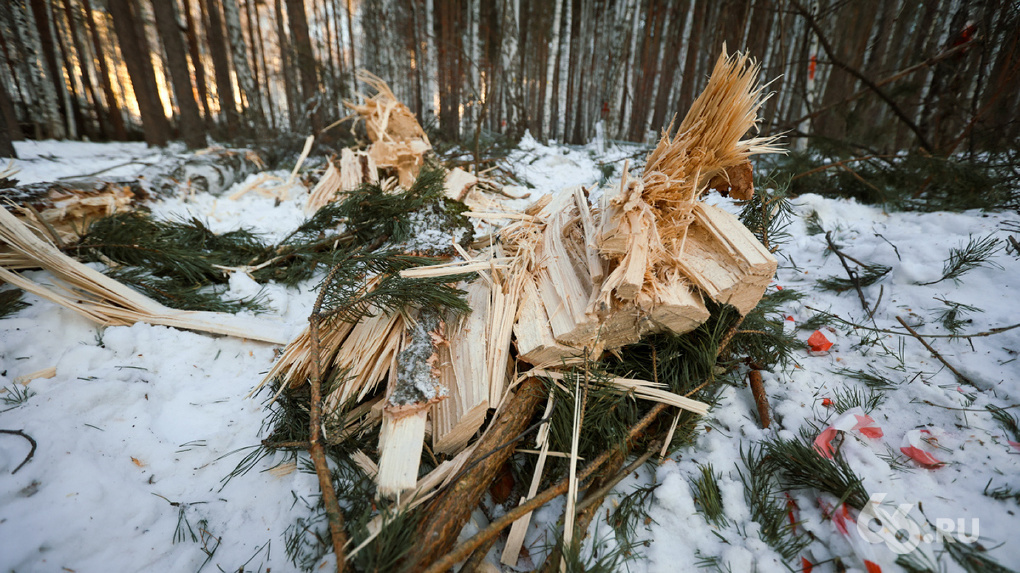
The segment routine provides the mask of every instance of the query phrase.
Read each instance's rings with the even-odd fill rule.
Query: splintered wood
[[[372,143],[367,152],[378,168],[392,168],[396,170],[400,185],[408,189],[413,183],[424,162],[424,154],[432,149],[431,143],[412,112],[403,103],[399,102],[383,80],[365,70],[359,70],[357,78],[375,91],[373,96],[362,96],[363,104],[345,101],[344,105],[353,110],[365,123],[368,135]]]
[[[382,425],[377,459],[358,462],[376,471],[379,495],[400,498],[401,504],[418,503],[457,472],[449,466],[476,445],[488,418],[499,419],[508,387],[537,376],[563,385],[564,370],[658,332],[689,333],[710,318],[705,299],[732,306],[745,315],[759,302],[776,269],[777,261],[733,215],[698,200],[710,188],[747,200],[753,193],[749,155],[777,151],[770,138],[741,139],[754,127],[763,96],[754,82],[758,69],[744,56],[721,55],[707,87],[675,132],[667,128],[640,178],[630,176],[625,165],[622,180],[604,190],[594,210],[586,188],[573,187],[541,199],[520,214],[479,207],[465,215],[508,223],[479,250],[457,249],[463,259],[401,272],[404,277],[447,277],[465,291],[470,312],[463,316],[439,316],[434,309],[418,309],[406,315],[376,312],[354,324],[336,323],[323,331],[319,346],[331,390],[324,409],[350,416],[372,398]],[[346,151],[329,169],[312,195],[329,200],[356,183],[347,173],[363,174],[364,165],[396,166],[404,185],[405,174],[416,173],[420,163],[394,159],[397,150],[428,143],[420,127],[377,77],[360,76],[379,93],[358,106],[348,104],[365,119],[371,139],[386,152],[369,151],[367,159]],[[708,405],[673,393],[658,383],[616,377],[605,384],[612,390],[703,415]],[[310,373],[310,341],[307,329],[288,346],[265,380],[279,377],[282,388],[304,384]],[[447,197],[463,201],[480,184],[476,176],[456,169],[447,175]],[[439,465],[435,471],[418,480],[419,460],[426,444]],[[545,425],[535,445],[541,448],[540,467],[549,454]],[[512,545],[518,548],[526,525],[514,528]],[[517,552],[513,549],[503,562],[512,564]],[[327,426],[327,439],[336,439],[336,431]],[[468,272],[477,276],[465,283]]]
[[[119,282],[64,254],[4,208],[0,208],[0,241],[22,259],[32,261],[31,266],[44,269],[52,274],[51,285],[44,285],[15,272],[5,265],[0,265],[0,279],[35,295],[60,305],[102,325],[129,325],[140,322],[264,341],[280,344],[285,343],[284,324],[224,313],[176,310],[164,306]]]

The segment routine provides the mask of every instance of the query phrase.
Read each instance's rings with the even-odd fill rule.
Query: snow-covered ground
[[[29,442],[18,435],[0,434],[0,571],[91,571],[293,570],[284,550],[283,533],[317,495],[316,476],[296,471],[254,471],[224,484],[224,479],[257,441],[265,415],[261,400],[246,397],[274,360],[274,345],[140,324],[101,329],[69,311],[26,294],[31,305],[0,323],[0,430],[22,430],[39,444],[32,459],[12,475],[29,451]],[[839,500],[809,489],[792,492],[792,515],[816,540],[788,565],[761,538],[744,496],[740,450],[774,436],[794,438],[802,428],[826,428],[840,417],[828,403],[851,389],[868,390],[861,381],[838,373],[841,369],[875,372],[895,384],[870,414],[875,424],[853,420],[843,427],[841,449],[870,495],[885,494],[884,510],[903,504],[909,523],[964,526],[960,543],[980,543],[1000,565],[1020,565],[1020,544],[1008,543],[1019,523],[1020,501],[984,496],[985,484],[1020,492],[1020,448],[985,409],[990,404],[1020,416],[1020,329],[968,340],[928,339],[972,384],[963,383],[912,337],[852,329],[838,323],[821,331],[834,345],[826,352],[798,351],[796,366],[764,376],[775,419],[771,429],[761,430],[750,390],[729,386],[705,421],[694,446],[624,481],[616,491],[626,493],[636,485],[659,483],[648,510],[653,520],[639,527],[639,536],[650,542],[628,566],[631,571],[673,571],[705,566],[734,571],[801,569],[801,556],[821,571],[836,571],[835,556],[850,571],[867,571],[866,559],[888,571],[898,570],[890,544],[826,514]],[[813,333],[796,327],[821,309],[858,324],[901,331],[897,315],[923,334],[946,334],[936,315],[947,306],[938,298],[983,309],[967,315],[962,332],[975,333],[1020,322],[1018,257],[1003,251],[959,280],[917,285],[938,279],[950,250],[977,236],[1000,235],[1003,222],[1020,220],[1012,213],[885,213],[881,208],[808,194],[795,199],[795,214],[774,288],[795,289],[806,296],[786,307],[789,329],[804,341]],[[152,208],[158,216],[192,213],[210,221],[216,232],[244,226],[275,236],[294,228],[303,218],[303,193],[281,202],[250,192],[237,202],[222,198],[167,199]],[[17,143],[22,182],[40,181],[99,171],[136,157],[150,163],[161,156],[141,144]],[[600,180],[599,162],[618,161],[636,149],[545,146],[527,139],[511,161],[533,186],[532,197],[572,184],[592,185]],[[871,305],[882,297],[872,323],[852,290],[838,295],[818,289],[816,279],[846,275],[821,234],[809,234],[805,219],[813,215],[850,257],[892,267],[890,274],[863,291]],[[717,472],[727,526],[710,526],[696,508],[690,483],[709,462]],[[277,315],[296,333],[304,326],[313,296],[310,283],[302,289],[265,288]],[[556,504],[539,511],[528,540],[535,555],[561,510]],[[248,297],[261,287],[240,274],[231,280],[231,295]],[[944,464],[928,468],[901,451],[926,452]],[[17,378],[54,366],[57,375],[20,384]],[[926,540],[922,530],[918,551],[938,556],[942,543]],[[939,568],[961,570],[948,556],[941,557]],[[144,166],[119,166],[118,176]]]

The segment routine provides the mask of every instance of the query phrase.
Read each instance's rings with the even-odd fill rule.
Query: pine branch
[[[969,237],[967,244],[956,248],[951,249],[949,257],[944,263],[942,276],[937,280],[916,284],[921,285],[929,285],[938,283],[948,279],[959,282],[959,277],[973,269],[983,266],[992,266],[1000,269],[1003,267],[988,259],[1000,250],[1001,242],[991,234],[984,238],[975,240],[973,236]]]

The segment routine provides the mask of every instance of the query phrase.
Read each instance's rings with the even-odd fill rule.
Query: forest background
[[[341,101],[357,97],[356,69],[365,69],[386,80],[438,141],[517,140],[528,130],[539,139],[581,144],[595,138],[652,142],[676,113],[683,113],[707,82],[709,69],[722,48],[748,51],[761,63],[761,80],[775,93],[764,106],[762,132],[786,134],[795,147],[830,147],[878,157],[908,149],[934,157],[1014,150],[1020,126],[1020,5],[1006,0],[364,0],[15,0],[0,3],[0,156],[15,154],[10,142],[22,139],[144,140],[157,147],[180,137],[190,148],[205,148],[209,142],[272,141],[288,134],[338,141],[350,136],[349,124],[335,124],[348,114]]]

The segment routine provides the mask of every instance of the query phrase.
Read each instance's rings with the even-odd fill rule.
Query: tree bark
[[[256,124],[261,125],[264,121],[260,95],[253,79],[251,68],[249,64],[236,0],[222,0],[222,4],[236,78],[246,113],[253,114],[248,116],[249,120],[254,120]]]
[[[0,157],[9,158],[17,158],[17,154],[13,144],[13,131],[7,111],[8,109],[12,109],[12,104],[5,85],[0,81]]]
[[[200,102],[205,124],[207,130],[212,128],[214,121],[213,115],[209,103],[209,96],[205,73],[205,67],[202,59],[198,41],[199,35],[192,13],[191,0],[183,0],[183,6],[187,30],[186,34],[190,59],[194,69],[195,79],[195,84]]]
[[[37,42],[37,50],[42,58],[44,74],[44,81],[48,82],[45,89],[44,93],[48,101],[46,105],[56,111],[55,117],[50,117],[50,123],[51,137],[61,139],[66,136],[66,125],[64,121],[67,111],[65,103],[61,100],[59,94],[63,91],[62,74],[57,62],[53,37],[50,30],[49,21],[46,6],[46,0],[30,0],[31,16],[34,22],[34,38]]]
[[[251,2],[250,6],[254,12],[254,22],[255,35],[251,34],[252,23],[249,19],[249,30],[253,45],[257,36],[259,49],[258,51],[262,69],[267,101],[265,113],[268,117],[270,128],[276,130],[275,115],[275,107],[272,92],[269,69],[268,69],[265,56],[265,46],[261,23],[261,18],[258,7],[258,2]]]
[[[551,37],[549,44],[550,45],[546,69],[545,86],[545,95],[541,136],[543,140],[547,141],[550,139],[552,126],[552,108],[553,86],[554,75],[556,70],[556,62],[559,54],[560,34],[560,23],[563,0],[556,0],[555,9],[553,19]]]
[[[195,99],[185,52],[185,47],[178,20],[176,1],[153,0],[154,19],[165,50],[170,75],[180,118],[179,128],[182,138],[189,149],[198,149],[206,147],[206,137],[198,107]]]
[[[67,34],[61,21],[57,6],[52,3],[50,13],[51,19],[51,30],[55,37],[55,42],[59,50],[61,67],[59,78],[61,86],[61,91],[65,104],[69,139],[77,139],[79,135],[79,129],[85,129],[86,133],[92,132],[86,124],[81,108],[79,94],[76,82],[76,68],[70,59],[70,50],[67,45]],[[67,81],[64,80],[66,70]]]
[[[104,94],[106,105],[105,109],[112,131],[112,137],[122,141],[128,138],[122,113],[110,79],[110,70],[108,66],[106,53],[95,20],[90,4],[90,0],[81,0],[85,13],[86,19],[93,45],[95,58],[98,62],[100,83]]]
[[[302,102],[301,110],[309,117],[313,133],[316,136],[324,127],[319,106],[317,69],[309,34],[304,4],[302,0],[287,0],[287,13],[290,24],[291,34],[297,56],[298,70],[301,82]]]
[[[91,101],[95,113],[97,126],[104,137],[109,138],[113,137],[106,119],[106,114],[101,101],[94,87],[91,75],[90,56],[79,35],[79,26],[75,19],[81,15],[72,8],[70,0],[62,0],[63,8],[67,23],[68,29],[79,64],[80,76],[84,90]]]
[[[166,146],[169,136],[169,123],[165,115],[162,104],[158,96],[155,78],[150,57],[151,52],[144,36],[144,26],[133,10],[130,0],[109,0],[109,9],[114,22],[114,26],[139,108],[142,119],[145,141],[152,146]]]
[[[515,395],[506,397],[507,405],[493,424],[484,434],[463,467],[470,468],[470,475],[453,481],[451,486],[433,499],[425,509],[424,515],[441,516],[427,520],[418,538],[421,542],[416,553],[413,570],[421,570],[441,557],[452,549],[458,535],[483,495],[490,487],[492,479],[510,456],[514,448],[505,446],[520,435],[530,422],[537,406],[544,396],[543,384],[538,378],[531,378],[521,384]]]
[[[222,14],[219,0],[204,0],[208,19],[206,26],[207,39],[213,63],[215,83],[220,110],[224,113],[227,127],[227,134],[229,138],[237,137],[240,126],[240,118],[237,111],[235,95],[230,75],[229,50],[223,30]]]
[[[296,130],[298,119],[297,113],[299,98],[296,87],[294,83],[292,51],[288,40],[284,23],[284,13],[280,0],[275,0],[275,15],[277,35],[280,52],[280,57],[285,90],[289,126],[292,131]]]

